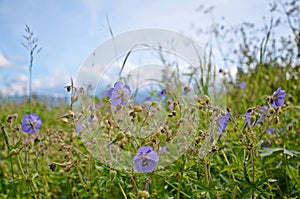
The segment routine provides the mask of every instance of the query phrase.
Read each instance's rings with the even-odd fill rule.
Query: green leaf
[[[282,148],[264,148],[264,149],[259,151],[261,156],[262,157],[266,157],[270,156],[271,157],[275,156],[280,153],[284,151],[283,150]]]
[[[289,150],[282,148],[265,148],[259,151],[262,158],[263,157],[273,157],[281,153],[285,153],[284,154],[294,157],[292,156],[298,156],[300,153],[300,152],[293,150]]]
[[[288,167],[286,169],[288,177],[292,180],[295,179],[297,180],[299,177],[299,170],[298,169],[293,167],[290,165],[288,165]]]

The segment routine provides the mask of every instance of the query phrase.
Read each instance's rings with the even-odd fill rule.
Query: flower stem
[[[10,147],[7,136],[3,125],[1,128],[3,137],[4,137],[5,142],[8,149],[10,152]],[[12,177],[14,180],[14,171],[12,162],[12,158],[10,155],[10,165]]]
[[[179,173],[179,181],[177,189],[177,199],[180,199],[181,186],[182,180],[182,173]]]

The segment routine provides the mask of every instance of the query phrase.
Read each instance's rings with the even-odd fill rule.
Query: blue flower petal
[[[135,168],[136,168],[138,172],[150,172],[154,170],[156,166],[156,162],[152,160],[148,159],[143,159],[141,158],[134,161]]]

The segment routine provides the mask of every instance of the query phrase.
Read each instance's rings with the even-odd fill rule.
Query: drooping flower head
[[[247,111],[245,114],[244,123],[245,121],[246,127],[252,126],[251,121],[251,117],[250,119],[251,115],[251,111]]]
[[[225,134],[223,132],[223,129],[224,131],[226,127],[230,118],[230,114],[227,110],[225,114],[226,115],[224,115],[219,119],[217,123],[218,127],[218,130],[221,135]]]
[[[50,170],[54,171],[56,167],[56,165],[51,163],[51,164],[48,165],[50,169]]]
[[[276,129],[273,127],[271,127],[269,128],[265,131],[269,134],[273,133]]]
[[[192,88],[185,86],[183,90],[183,94],[186,95],[191,91],[192,91]]]
[[[131,91],[129,86],[127,85],[125,85],[121,82],[117,82],[114,84],[114,88],[111,88],[108,93],[108,95],[110,98],[112,102],[112,106],[115,107],[119,104],[122,105],[127,105],[130,98]]]
[[[76,133],[80,133],[84,128],[86,128],[84,124],[82,124],[80,123],[76,125],[75,129]]]
[[[31,134],[32,134],[38,131],[39,128],[41,127],[42,121],[39,116],[40,115],[34,114],[36,113],[32,113],[30,114],[26,114],[22,119],[22,125],[21,125],[23,132],[25,132]]]
[[[96,129],[96,128],[98,124],[98,120],[97,116],[92,114],[93,115],[91,115],[87,118],[87,122],[85,123],[86,122],[76,124],[76,125],[75,129],[76,133],[80,133],[82,130],[87,129],[88,129],[88,128],[93,130]]]
[[[283,105],[284,103],[284,99],[286,94],[285,90],[283,90],[280,88],[278,88],[273,94],[272,96],[271,103],[274,108],[277,108]]]
[[[162,90],[158,92],[158,96],[161,98],[162,97],[166,94],[166,89],[162,89]]]
[[[152,148],[151,146],[144,146],[138,149],[138,153],[134,158],[134,165],[138,172],[150,172],[154,170],[158,161],[159,161],[159,158],[157,154]]]
[[[265,104],[262,108],[261,106],[260,112],[261,110],[261,115],[259,119],[258,119],[256,123],[258,123],[264,120],[266,113],[266,112],[268,108]]]

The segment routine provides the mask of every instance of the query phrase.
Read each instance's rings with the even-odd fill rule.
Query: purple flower
[[[285,90],[283,90],[280,88],[279,88],[273,93],[271,101],[273,107],[276,108],[277,108],[283,105],[284,103],[284,99],[286,94]]]
[[[25,132],[31,134],[32,134],[38,131],[39,128],[41,127],[42,121],[39,116],[40,115],[34,114],[36,113],[32,113],[30,114],[26,114],[22,119],[22,125],[21,125],[23,132]]]
[[[84,124],[80,124],[80,123],[76,125],[75,129],[76,133],[80,133],[85,127],[85,125]]]
[[[87,129],[87,127],[92,128],[90,129],[95,129],[97,127],[98,123],[98,119],[96,115],[92,115],[88,117],[87,120],[87,125],[83,123],[80,123],[76,124],[76,125],[75,129],[76,133],[80,133],[83,129]]]
[[[240,90],[241,89],[245,89],[246,87],[246,82],[242,81],[244,82],[240,82],[239,85]]]
[[[226,115],[224,115],[219,119],[217,123],[218,127],[218,130],[221,135],[225,134],[223,132],[223,129],[224,131],[226,127],[230,118],[230,114],[227,110],[225,114]]]
[[[261,147],[266,148],[270,147],[272,144],[271,140],[265,140],[267,139],[263,140],[262,144],[261,142]]]
[[[245,115],[244,122],[246,123],[246,127],[247,127],[251,126],[251,122],[250,115],[251,117],[251,112],[246,112]]]
[[[54,171],[56,167],[56,165],[54,164],[50,164],[48,165],[51,170]]]
[[[158,92],[158,96],[161,97],[163,97],[166,93],[166,89],[162,89],[162,90]]]
[[[111,88],[108,93],[108,95],[110,98],[112,102],[112,106],[114,107],[118,105],[118,104],[123,105],[127,105],[130,97],[131,91],[129,86],[127,85],[125,85],[121,82],[117,82],[114,84],[114,88]]]
[[[165,145],[161,147],[160,146],[158,153],[161,154],[168,152],[167,151],[167,146]]]
[[[275,130],[275,128],[271,127],[269,128],[265,131],[269,134],[273,133]]]
[[[183,94],[186,95],[191,91],[193,90],[189,87],[184,87],[184,91]]]
[[[268,108],[265,104],[262,108],[261,106],[260,112],[261,110],[261,117],[257,120],[257,124],[258,123],[264,120],[265,115]]]
[[[138,153],[134,158],[134,165],[138,172],[149,172],[153,171],[156,166],[156,164],[159,160],[159,158],[156,152],[149,146],[144,146],[138,149]]]

